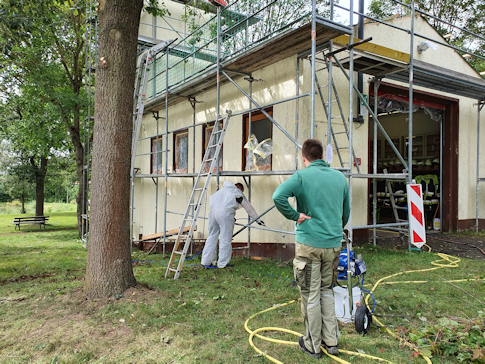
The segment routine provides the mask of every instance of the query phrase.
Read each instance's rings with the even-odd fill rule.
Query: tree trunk
[[[47,167],[47,157],[40,157],[40,166],[36,168],[33,158],[31,158],[31,163],[35,169],[36,185],[36,201],[35,216],[44,216],[44,193],[45,179]]]
[[[93,298],[105,297],[121,293],[136,283],[132,268],[130,246],[130,220],[129,215],[132,130],[133,95],[136,65],[137,38],[141,9],[143,4],[143,0],[100,0],[99,5],[98,67],[96,72],[95,113],[93,153],[92,159],[90,229],[88,248],[87,267],[84,289],[88,297]]]
[[[25,214],[26,213],[25,208],[25,198],[24,194],[22,194],[21,199],[21,214]]]

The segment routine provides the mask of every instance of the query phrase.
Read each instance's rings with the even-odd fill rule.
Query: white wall
[[[476,147],[477,113],[474,100],[429,90],[425,91],[459,99],[460,124],[459,147],[459,219],[475,218],[476,184]],[[253,83],[253,99],[262,106],[296,95],[296,57],[291,57],[253,73],[253,78],[262,80]],[[155,233],[155,185],[151,178],[137,178],[135,182],[135,193],[134,236]],[[223,170],[228,171],[241,171],[242,167],[242,115],[232,116],[224,142],[223,153]],[[271,197],[274,189],[289,176],[254,176],[252,180],[252,202],[257,211],[261,212],[272,205]],[[397,30],[377,24],[367,24],[365,37],[372,36],[373,42],[408,53],[409,49],[409,37]],[[437,50],[429,49],[416,58],[471,75],[477,75],[466,62],[452,50],[440,46]],[[295,145],[273,124],[274,151],[273,156],[273,170],[289,170],[295,167]],[[184,212],[192,187],[192,178],[170,178],[167,182],[167,211]],[[367,221],[368,197],[367,180],[354,178],[352,193],[352,226],[365,225]],[[234,85],[227,83],[221,86],[221,111],[224,116],[226,109],[231,109],[234,114],[248,109],[249,101]],[[273,118],[291,135],[295,136],[297,101],[291,101],[273,106]],[[362,160],[361,172],[367,174],[368,118],[364,124],[352,123],[355,155]],[[195,124],[210,121],[216,117],[216,89],[197,95],[197,100],[203,102],[196,105]],[[188,102],[182,102],[170,107],[168,111],[169,131],[192,125],[192,108]],[[189,129],[189,172],[198,172],[202,158],[202,126]],[[310,96],[299,100],[298,140],[301,145],[310,135]],[[335,65],[334,77],[345,118],[349,118],[349,82]],[[315,137],[326,144],[327,124],[320,98],[315,96]],[[294,237],[252,229],[250,241],[257,242],[293,243]],[[293,223],[286,220],[274,209],[263,218],[269,228],[293,231]],[[165,188],[163,176],[158,183],[158,221],[156,231],[163,231],[163,217]],[[310,63],[302,60],[300,72],[300,94],[310,92]],[[157,135],[156,124],[151,114],[145,114],[142,138]],[[433,29],[422,21],[416,20],[416,32],[437,38]],[[146,156],[137,158],[135,166],[141,168],[141,174],[150,174],[150,160]],[[167,214],[166,230],[177,228],[181,224],[182,216]],[[139,142],[138,153],[150,153],[150,138]],[[173,134],[169,135],[168,172],[172,167]],[[200,218],[197,231],[207,237],[207,223]],[[318,76],[321,87],[329,82],[325,71],[319,71]],[[249,93],[249,83],[241,77],[235,80],[245,91]],[[332,123],[335,132],[343,130],[342,121],[336,118]],[[340,167],[337,152],[334,145],[332,167]],[[221,181],[243,182],[242,177],[221,177]],[[243,242],[248,240],[245,232],[236,237],[234,241]],[[165,132],[165,120],[159,119],[159,134]],[[214,176],[207,195],[216,192]],[[332,116],[340,115],[335,102],[332,106]],[[248,216],[241,208],[235,217],[242,218]],[[368,90],[370,78],[365,76],[364,90]],[[201,217],[207,216],[209,207],[204,205]],[[342,158],[348,166],[348,153],[342,152]],[[482,202],[481,216],[485,216],[485,201]],[[409,19],[398,19],[394,24],[409,22]],[[481,139],[485,141],[485,126],[482,126]],[[482,165],[485,165],[485,151],[482,151]],[[340,146],[347,146],[347,142],[339,140]],[[328,91],[324,87],[323,94],[326,100]],[[354,94],[354,111],[358,97]],[[165,110],[161,109],[160,116],[165,117]],[[298,153],[299,168],[303,167]],[[191,143],[195,134],[195,146]],[[195,147],[195,162],[192,158]]]

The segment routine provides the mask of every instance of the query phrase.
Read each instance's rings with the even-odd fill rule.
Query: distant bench
[[[49,219],[49,216],[35,216],[33,217],[18,217],[14,218],[14,222],[11,224],[15,225],[15,230],[18,227],[20,231],[20,225],[25,224],[39,224],[39,229],[43,225],[45,230],[46,221]]]

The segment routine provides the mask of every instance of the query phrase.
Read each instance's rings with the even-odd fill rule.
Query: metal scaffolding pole
[[[311,57],[312,61],[311,66],[311,113],[310,118],[311,122],[310,133],[310,138],[314,138],[315,120],[315,73],[316,41],[316,0],[312,0],[312,12],[311,35]]]
[[[219,123],[219,119],[221,115],[220,110],[220,83],[221,61],[221,46],[222,42],[221,27],[221,6],[217,6],[217,87],[216,120],[214,126],[214,128],[218,127],[217,123]],[[220,181],[219,182],[220,176],[220,166],[219,168],[220,160],[220,153],[217,157],[216,170],[216,191],[220,190],[219,189]]]
[[[348,153],[349,167],[349,196],[350,206],[352,206],[352,198],[353,194],[352,191],[353,169],[352,150],[353,152],[353,87],[356,87],[353,82],[353,78],[354,68],[353,59],[354,51],[352,47],[349,51],[349,119],[349,149]],[[348,227],[349,225],[348,236],[350,243],[350,249],[352,249],[353,236],[352,221],[352,212],[349,216]],[[350,5],[349,24],[353,25],[353,0],[351,0]],[[353,32],[349,37],[349,43],[353,45]],[[352,308],[352,294],[349,298],[349,304]],[[350,282],[350,275],[348,278],[348,282]],[[351,308],[351,315],[353,311]]]
[[[168,188],[167,184],[168,180],[167,176],[168,170],[168,139],[169,135],[168,130],[168,110],[169,80],[168,76],[169,70],[169,59],[170,49],[167,49],[167,52],[165,53],[166,61],[166,72],[165,98],[165,131],[166,135],[165,140],[166,140],[165,147],[165,167],[164,190],[164,208],[163,235],[162,250],[162,254],[165,255],[166,240],[167,222],[167,201],[168,193],[167,188]]]
[[[480,114],[482,109],[484,105],[484,101],[480,101],[477,106],[478,111],[477,114],[477,152],[476,175],[476,212],[476,231],[478,234],[479,228],[479,201],[480,193],[479,186],[480,182],[485,181],[485,178],[480,178],[480,122],[481,122],[480,118]]]
[[[415,8],[415,4],[414,0],[411,3],[411,17],[410,50],[409,77],[409,112],[408,125],[409,129],[408,138],[408,175],[407,182],[408,184],[412,183],[413,179],[412,172],[412,149],[413,143],[412,139],[413,135],[413,65],[414,43],[414,24]],[[408,247],[411,251],[411,240],[412,234],[411,223],[408,226]],[[408,222],[410,219],[410,212],[408,208]]]
[[[252,129],[252,112],[250,111],[248,115],[248,134],[247,132],[248,141],[251,137]],[[248,234],[247,239],[248,237],[247,246],[247,257],[250,258],[250,250],[251,234],[251,230],[248,226]],[[252,190],[251,177],[250,175],[248,178],[248,199],[250,203],[251,201],[251,194]],[[252,76],[246,79],[249,81],[249,94],[252,98],[252,84],[254,80]],[[252,105],[251,99],[249,99],[249,100],[249,108],[251,111]],[[250,219],[249,215],[248,218],[248,224],[250,220]]]
[[[373,177],[373,189],[372,193],[373,197],[372,202],[373,200],[373,214],[372,212],[373,220],[373,245],[376,246],[376,235],[377,215],[377,179]],[[377,167],[378,163],[377,150],[377,122],[373,117],[373,174],[377,176]],[[378,79],[374,79],[374,114],[377,115],[378,111],[377,105],[378,91],[380,80]]]

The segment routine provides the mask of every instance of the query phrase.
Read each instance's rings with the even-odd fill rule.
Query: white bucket
[[[440,218],[434,218],[433,223],[433,229],[436,230],[440,230]]]
[[[349,308],[349,301],[348,288],[337,286],[333,288],[335,300],[335,306],[336,318],[340,321],[344,323],[348,323],[352,322],[352,319]],[[352,287],[353,303],[353,312],[355,313],[356,308],[356,304],[361,301],[361,291],[359,287]]]

